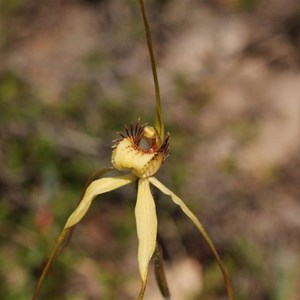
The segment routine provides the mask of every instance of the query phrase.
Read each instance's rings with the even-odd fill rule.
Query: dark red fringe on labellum
[[[139,121],[136,123],[131,123],[130,128],[126,124],[125,127],[125,133],[118,133],[121,137],[120,139],[116,139],[112,141],[117,144],[113,145],[114,149],[118,143],[124,139],[129,138],[131,138],[134,145],[135,146],[140,150],[147,152],[153,152],[162,153],[164,156],[164,160],[167,158],[170,153],[170,134],[168,133],[163,143],[160,142],[161,146],[157,145],[158,141],[160,139],[158,135],[156,138],[150,139],[144,136],[144,130],[147,125],[146,124],[142,125],[141,125]],[[149,150],[145,151],[145,150],[140,148],[139,146],[141,142],[144,138],[150,145]],[[150,142],[151,139],[151,144]]]

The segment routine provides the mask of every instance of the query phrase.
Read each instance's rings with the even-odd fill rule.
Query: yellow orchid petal
[[[134,144],[134,140],[131,138],[126,138],[121,141],[118,144],[114,151],[113,150],[112,162],[115,168],[119,170],[132,170],[134,174],[135,174],[139,177],[146,177],[155,173],[159,169],[162,164],[164,157],[163,153],[159,153],[154,152],[148,153],[141,149],[141,150]]]
[[[155,204],[152,194],[151,194],[149,181],[148,177],[143,179],[139,179],[138,184],[137,203],[136,201],[135,213],[137,229],[137,233],[139,242],[138,253],[138,261],[139,269],[143,283],[143,290],[147,281],[147,277],[149,262],[154,252],[156,244],[157,226],[157,220]],[[142,295],[140,295],[139,299],[142,299]]]
[[[134,125],[132,123],[130,127],[125,126],[126,132],[125,134],[120,134],[121,138],[114,141],[117,143],[112,147],[114,148],[111,160],[114,167],[119,170],[131,170],[133,174],[140,178],[145,178],[151,176],[157,172],[168,155],[169,149],[169,135],[167,135],[166,140],[162,141],[156,130],[150,126],[141,125],[138,123]]]
[[[136,180],[136,176],[130,174],[122,176],[115,177],[111,177],[103,178],[92,181],[90,181],[112,170],[111,168],[105,168],[98,172],[89,180],[89,184],[82,198],[77,207],[71,215],[68,220],[64,228],[61,233],[57,239],[45,266],[42,273],[40,277],[32,298],[34,300],[38,299],[39,292],[41,288],[47,274],[50,268],[57,256],[62,247],[64,240],[74,227],[72,229],[71,227],[77,224],[83,217],[86,213],[94,197],[100,194],[113,190],[130,183]]]
[[[229,299],[234,300],[234,295],[232,285],[229,277],[225,269],[221,259],[211,239],[201,223],[198,219],[180,198],[170,190],[154,177],[150,177],[149,181],[162,192],[167,195],[171,197],[175,204],[179,205],[183,212],[185,213],[198,229],[206,241],[208,245],[213,253],[216,259],[222,273],[227,291],[229,298]]]
[[[81,201],[73,213],[69,217],[65,226],[65,229],[69,228],[75,225],[83,218],[91,204],[92,200],[98,195],[111,191],[128,184],[133,182],[138,178],[131,174],[120,176],[103,178],[93,181],[87,188],[83,197]]]

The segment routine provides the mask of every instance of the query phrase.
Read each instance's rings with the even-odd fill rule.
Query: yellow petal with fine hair
[[[148,153],[140,148],[134,143],[134,139],[128,136],[118,143],[115,148],[112,155],[112,163],[115,168],[119,170],[130,170],[137,176],[141,178],[150,176],[158,170],[162,164],[164,159],[164,154],[160,152],[154,152]]]
[[[145,178],[143,179],[139,179],[138,184],[138,189],[137,200],[135,209],[135,213],[137,229],[137,233],[139,242],[138,253],[138,263],[141,276],[143,282],[143,286],[146,284],[149,262],[154,252],[156,244],[157,226],[157,220],[155,204],[153,197],[150,190],[149,179]]]
[[[138,178],[132,174],[128,174],[122,176],[110,177],[102,178],[94,181],[88,186],[82,199],[80,203],[68,219],[66,224],[65,229],[69,228],[75,225],[83,218],[91,204],[92,200],[98,195],[111,191],[128,184],[133,182]]]
[[[180,198],[170,190],[166,187],[159,181],[156,178],[153,177],[149,178],[150,182],[151,183],[156,187],[163,193],[170,196],[175,204],[179,205],[182,210],[198,229],[206,241],[208,245],[213,253],[219,266],[223,276],[228,295],[230,300],[234,300],[234,295],[233,290],[230,279],[225,269],[221,259],[211,239],[201,223],[198,219]]]

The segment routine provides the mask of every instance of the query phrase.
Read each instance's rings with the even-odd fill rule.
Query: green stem
[[[164,126],[162,118],[160,92],[158,79],[155,60],[153,50],[151,34],[146,14],[143,0],[139,0],[140,5],[143,18],[146,36],[147,42],[150,58],[155,89],[156,101],[155,123],[155,128],[157,131],[162,140],[163,140],[164,134]]]
[[[154,254],[154,261],[155,275],[158,286],[162,295],[165,299],[170,299],[170,294],[166,278],[164,270],[163,259],[162,252],[160,247],[158,243],[157,242]]]

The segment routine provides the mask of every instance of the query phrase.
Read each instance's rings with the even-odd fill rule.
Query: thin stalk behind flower
[[[161,293],[165,300],[166,299],[170,299],[170,293],[167,282],[166,277],[164,270],[163,258],[162,251],[158,243],[159,242],[157,242],[154,254],[154,261],[155,277],[159,288]]]
[[[155,59],[153,50],[151,34],[149,25],[146,14],[143,0],[139,0],[140,5],[143,18],[146,36],[147,42],[150,58],[155,89],[156,100],[155,121],[155,128],[157,131],[162,141],[164,138],[164,125],[162,117],[161,106],[160,91],[157,73]]]

